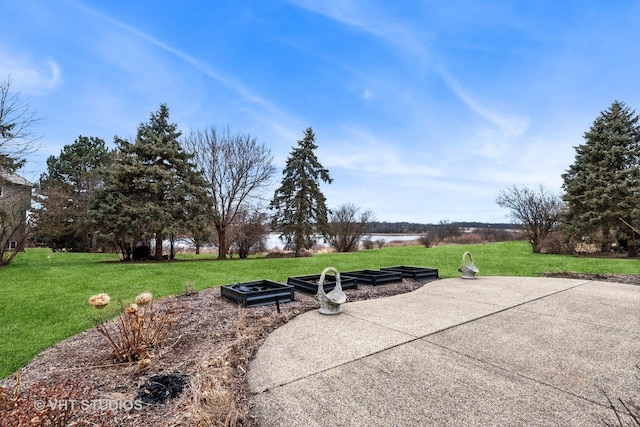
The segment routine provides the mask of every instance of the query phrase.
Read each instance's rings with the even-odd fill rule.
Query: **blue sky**
[[[46,169],[45,160],[81,135],[101,137],[111,145],[114,136],[135,137],[137,126],[164,102],[170,107],[171,120],[185,133],[213,126],[252,135],[271,149],[278,171],[273,184],[277,186],[287,156],[309,125],[315,130],[319,161],[330,170],[334,184],[322,186],[330,208],[347,202],[372,211],[378,220],[436,223],[440,220],[506,222],[508,212],[494,204],[499,191],[510,185],[533,186],[541,183],[560,193],[563,174],[574,159],[575,149],[597,116],[616,99],[640,110],[640,2],[573,0],[503,1],[267,0],[160,1],[0,0],[3,36],[0,40],[0,79],[10,74],[13,86],[44,119],[34,131],[42,135],[40,150],[29,158],[23,174],[33,181]]]

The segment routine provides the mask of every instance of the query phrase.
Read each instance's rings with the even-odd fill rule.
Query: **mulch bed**
[[[594,280],[608,282],[612,282],[628,284],[640,286],[640,274],[593,274],[571,273],[549,273],[544,275],[547,277],[570,278],[575,279]]]
[[[229,413],[220,415],[223,423],[256,427],[257,421],[252,417],[245,378],[249,363],[269,332],[301,313],[319,308],[312,295],[296,292],[295,301],[279,305],[282,313],[277,313],[275,305],[243,308],[220,296],[220,288],[210,288],[197,293],[164,299],[153,303],[167,306],[173,303],[181,313],[169,339],[163,347],[154,352],[150,363],[134,363],[114,364],[110,347],[106,339],[94,327],[53,346],[39,355],[15,375],[0,382],[0,386],[11,387],[19,377],[20,389],[24,391],[37,384],[52,388],[70,379],[88,390],[83,398],[125,403],[114,410],[106,425],[157,426],[192,425],[216,425],[200,411],[211,406],[211,402],[200,400],[228,399]],[[389,296],[409,292],[419,288],[425,284],[409,280],[377,287],[364,286],[356,290],[346,290],[349,302]],[[154,379],[183,378],[183,384],[162,386]],[[151,403],[144,403],[141,407],[130,403],[141,396]],[[155,398],[154,394],[167,392],[164,399]],[[83,413],[77,413],[77,419],[82,419]]]

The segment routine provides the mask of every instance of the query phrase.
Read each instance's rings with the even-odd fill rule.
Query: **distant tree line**
[[[509,230],[514,228],[514,223],[494,223],[472,222],[450,222],[446,220],[441,220],[438,224],[424,223],[396,222],[385,222],[373,221],[369,223],[368,230],[370,234],[419,234],[429,232],[436,232],[441,231],[451,233],[459,233],[460,230],[489,228],[504,230]]]

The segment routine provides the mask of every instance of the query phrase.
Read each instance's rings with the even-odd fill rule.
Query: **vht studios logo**
[[[51,400],[47,401],[39,400],[34,402],[34,407],[38,410],[43,410],[47,408],[54,410],[76,410],[97,412],[110,411],[118,411],[123,410],[127,411],[134,410],[139,410],[143,408],[143,402],[139,400],[120,400],[98,399],[87,400],[66,399],[62,400]]]

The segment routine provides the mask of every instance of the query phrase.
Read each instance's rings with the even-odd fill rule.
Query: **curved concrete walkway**
[[[250,366],[248,379],[256,414],[263,426],[518,426],[601,426],[603,418],[614,420],[602,390],[613,398],[638,398],[640,371],[635,367],[640,361],[640,286],[570,279],[509,277],[480,277],[475,280],[448,279],[431,282],[414,292],[387,298],[345,304],[343,313],[336,316],[321,315],[317,310],[300,315],[270,334]]]

